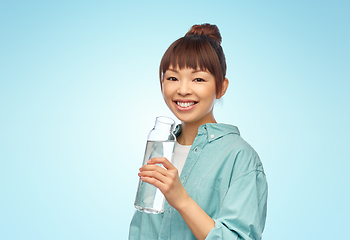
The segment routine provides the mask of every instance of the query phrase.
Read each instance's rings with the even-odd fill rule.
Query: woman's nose
[[[179,95],[184,96],[192,94],[192,91],[189,85],[190,84],[184,81],[183,81],[181,82],[180,82],[177,92]]]

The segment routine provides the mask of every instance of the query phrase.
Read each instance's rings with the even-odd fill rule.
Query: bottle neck
[[[157,117],[155,122],[154,129],[157,130],[172,132],[174,132],[173,131],[175,124],[174,120],[171,119],[166,117]]]

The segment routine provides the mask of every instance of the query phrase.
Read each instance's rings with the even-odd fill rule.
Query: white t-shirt
[[[191,147],[191,145],[183,145],[179,144],[176,140],[175,145],[173,159],[172,164],[178,169],[178,173],[180,177],[180,175],[182,170],[185,163],[186,159]]]

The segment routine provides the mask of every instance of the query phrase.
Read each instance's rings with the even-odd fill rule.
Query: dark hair
[[[206,24],[200,25],[193,25],[191,29],[187,32],[185,36],[172,43],[163,56],[160,65],[160,70],[159,70],[161,86],[162,86],[163,75],[168,70],[170,66],[174,67],[178,66],[180,69],[187,68],[199,69],[204,71],[208,71],[215,77],[216,85],[216,93],[219,94],[222,88],[222,84],[226,75],[226,62],[221,43],[222,39],[219,30],[216,25]]]

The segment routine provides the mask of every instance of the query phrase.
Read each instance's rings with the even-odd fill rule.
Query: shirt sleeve
[[[205,240],[226,240],[237,239],[252,240],[261,239],[261,237],[265,224],[267,205],[267,184],[265,175],[263,171],[254,169],[256,170],[249,170],[243,174],[231,184],[220,205],[218,217],[214,219],[215,223],[215,227],[210,231]]]

